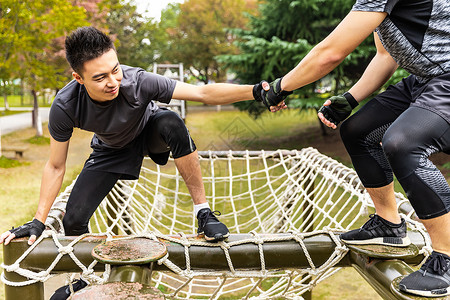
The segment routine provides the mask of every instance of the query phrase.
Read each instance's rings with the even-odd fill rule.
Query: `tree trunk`
[[[34,105],[33,106],[33,111],[32,116],[33,116],[32,120],[33,124],[33,127],[36,128],[36,136],[40,137],[43,136],[43,132],[41,119],[39,111],[39,107],[37,93],[33,88],[32,92]]]
[[[6,111],[10,110],[8,100],[7,101],[8,94],[5,88],[4,95],[4,101],[5,111]]]
[[[338,95],[340,87],[340,77],[341,79],[340,75],[336,75],[335,80],[335,84],[334,95]]]
[[[21,106],[24,106],[24,86],[23,79],[20,79],[20,96]]]

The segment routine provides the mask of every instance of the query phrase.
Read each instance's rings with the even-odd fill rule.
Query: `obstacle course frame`
[[[401,260],[393,259],[374,258],[357,252],[351,251],[337,239],[338,232],[328,229],[312,231],[307,224],[301,226],[301,232],[297,231],[288,233],[264,234],[253,232],[246,234],[231,234],[228,241],[215,244],[207,243],[200,238],[190,235],[173,235],[169,236],[151,232],[145,237],[159,240],[167,245],[168,256],[151,265],[133,266],[126,270],[114,268],[114,276],[109,276],[109,281],[116,281],[120,278],[125,278],[121,274],[133,272],[136,282],[147,283],[152,271],[164,271],[180,272],[188,276],[193,272],[208,274],[214,273],[224,277],[223,284],[228,276],[249,276],[254,269],[253,277],[262,279],[279,270],[292,270],[310,268],[308,275],[313,282],[317,270],[326,267],[354,267],[384,299],[403,299],[390,290],[390,283],[397,277],[412,272],[410,264],[415,265],[423,261],[429,242],[422,232],[409,232],[411,240],[421,251],[418,255]],[[43,299],[43,283],[38,280],[28,285],[21,284],[35,275],[47,275],[71,272],[106,272],[111,266],[95,262],[90,254],[93,248],[107,239],[114,238],[110,235],[88,235],[81,237],[61,237],[50,231],[50,236],[44,238],[30,251],[25,239],[19,239],[4,247],[4,281],[9,283],[6,287],[6,299],[28,299],[26,295],[32,295],[30,299]],[[319,157],[318,168],[328,170],[326,175],[334,181],[334,176],[344,178],[344,182],[358,193],[363,189],[354,171],[334,162],[328,158]],[[275,151],[207,152],[198,154],[203,157],[264,155],[283,158],[283,156],[297,155],[298,151]],[[51,221],[46,223],[50,228],[59,229],[64,211],[61,203],[56,203]],[[402,200],[398,203],[400,212],[411,219],[415,219],[414,212],[407,201]],[[308,197],[315,189],[313,180],[305,180],[301,185]],[[307,156],[317,155],[315,151],[306,149]],[[308,299],[308,294],[302,293],[303,298]],[[304,206],[305,211],[311,210],[308,206]],[[20,272],[25,269],[33,273]],[[290,295],[285,295],[285,299],[291,299]],[[215,293],[210,299],[218,298]],[[304,221],[308,223],[308,218],[304,217]],[[24,258],[22,254],[28,251]],[[247,295],[251,296],[251,289]],[[80,264],[89,268],[80,267]],[[20,266],[16,263],[20,260]]]

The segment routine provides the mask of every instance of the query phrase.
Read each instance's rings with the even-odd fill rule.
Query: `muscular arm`
[[[65,142],[58,142],[51,137],[50,152],[50,156],[48,161],[45,166],[41,183],[40,197],[37,211],[34,218],[44,223],[51,207],[61,187],[64,175],[68,149],[69,141]],[[0,244],[4,242],[6,246],[11,240],[15,238],[15,234],[7,231],[0,236]],[[37,236],[32,235],[29,240],[30,246],[36,240]]]
[[[358,102],[366,98],[386,83],[387,81],[393,74],[398,67],[397,63],[393,59],[383,46],[379,38],[377,33],[374,33],[375,44],[377,49],[377,53],[376,54],[367,67],[362,76],[359,80],[349,91]]]
[[[339,65],[360,43],[372,33],[379,24],[383,21],[387,14],[380,12],[373,12],[351,11],[335,29],[332,33],[310,51],[306,57],[293,69],[287,74],[283,78],[281,86],[283,90],[291,91],[318,80],[326,75]]]
[[[374,33],[374,38],[377,52],[365,70],[362,76],[354,86],[349,91],[352,96],[359,102],[363,100],[382,86],[392,75],[398,67],[397,63],[393,59],[383,46],[378,36],[378,34]],[[318,115],[319,119],[327,126],[336,130],[336,125],[328,120],[319,111]],[[331,100],[327,100],[324,104],[326,106],[331,104]]]
[[[175,99],[186,100],[200,102],[211,105],[222,105],[247,100],[253,100],[253,95],[252,93],[253,85],[241,85],[220,83],[201,86],[195,86],[187,83],[177,82],[172,97]]]
[[[44,223],[51,207],[60,190],[63,180],[65,172],[69,141],[63,142],[59,142],[51,138],[50,151],[50,156],[44,168],[41,184],[39,203],[35,218]]]

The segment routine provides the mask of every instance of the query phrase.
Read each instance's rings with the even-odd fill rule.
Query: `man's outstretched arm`
[[[223,105],[246,100],[253,100],[253,85],[241,85],[221,83],[212,84],[200,86],[197,86],[181,82],[177,82],[172,98],[176,99],[200,102],[211,105]]]
[[[260,83],[256,85],[239,85],[235,84],[219,83],[200,86],[197,86],[181,82],[177,82],[172,98],[176,99],[200,102],[210,105],[223,105],[248,100],[254,100],[261,101],[261,97],[254,94],[258,93],[256,88],[259,86],[267,92],[271,89],[270,85]],[[287,107],[280,98],[281,103],[277,106],[271,106],[273,112]]]
[[[41,227],[45,221],[52,205],[60,190],[63,181],[68,150],[69,145],[69,141],[63,142],[58,142],[51,137],[50,152],[49,159],[44,168],[41,184],[40,197],[37,211],[34,218],[33,222],[28,223],[14,230],[4,232],[0,237],[0,244],[4,242],[6,246],[14,237],[30,236],[29,242],[30,246],[42,232]]]
[[[388,52],[384,48],[379,38],[377,33],[374,33],[374,39],[377,50],[376,54],[367,67],[362,76],[358,81],[348,92],[358,103],[366,98],[386,83],[387,81],[393,74],[398,67],[397,64]],[[325,118],[323,114],[319,110],[318,117],[326,126],[336,129],[337,128],[336,124]],[[328,106],[332,109],[332,104],[330,100],[327,100],[324,104],[324,106]],[[348,114],[350,116],[351,109]]]
[[[379,25],[385,18],[387,14],[383,12],[373,12],[351,11],[331,33],[321,42],[317,45],[302,59],[298,65],[283,77],[281,84],[281,88],[286,91],[291,91],[316,81],[326,75],[339,65],[345,58],[348,55],[356,49]]]

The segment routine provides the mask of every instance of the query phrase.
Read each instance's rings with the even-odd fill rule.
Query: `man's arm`
[[[310,51],[308,54],[296,67],[283,77],[281,84],[281,88],[286,91],[291,91],[316,81],[326,75],[339,65],[358,45],[372,33],[385,18],[388,14],[381,12],[373,12],[351,11],[341,22],[332,33]]]
[[[348,91],[355,99],[358,102],[362,101],[386,83],[387,81],[393,74],[398,67],[397,64],[388,52],[384,48],[379,38],[377,33],[374,33],[374,38],[377,52],[365,70],[362,76],[354,86]],[[319,112],[319,118],[326,126],[336,129],[337,125],[324,118],[324,116]],[[323,106],[327,106],[331,104],[330,100],[327,100]]]
[[[374,33],[374,37],[377,53],[371,61],[365,70],[362,76],[359,80],[349,91],[358,102],[359,102],[366,98],[385,84],[397,69],[398,65],[391,56],[384,48],[377,33]]]
[[[241,85],[221,83],[198,86],[193,85],[181,82],[177,82],[172,97],[176,99],[200,102],[211,105],[222,105],[247,100],[253,100],[253,85]]]
[[[51,138],[49,159],[44,168],[41,184],[40,197],[37,211],[34,218],[44,223],[52,205],[60,190],[64,178],[69,142],[70,141],[63,142],[59,142]],[[8,231],[0,235],[0,244],[4,242],[6,246],[11,240],[15,238],[15,234]],[[36,240],[37,236],[32,235],[29,240],[30,245]]]

